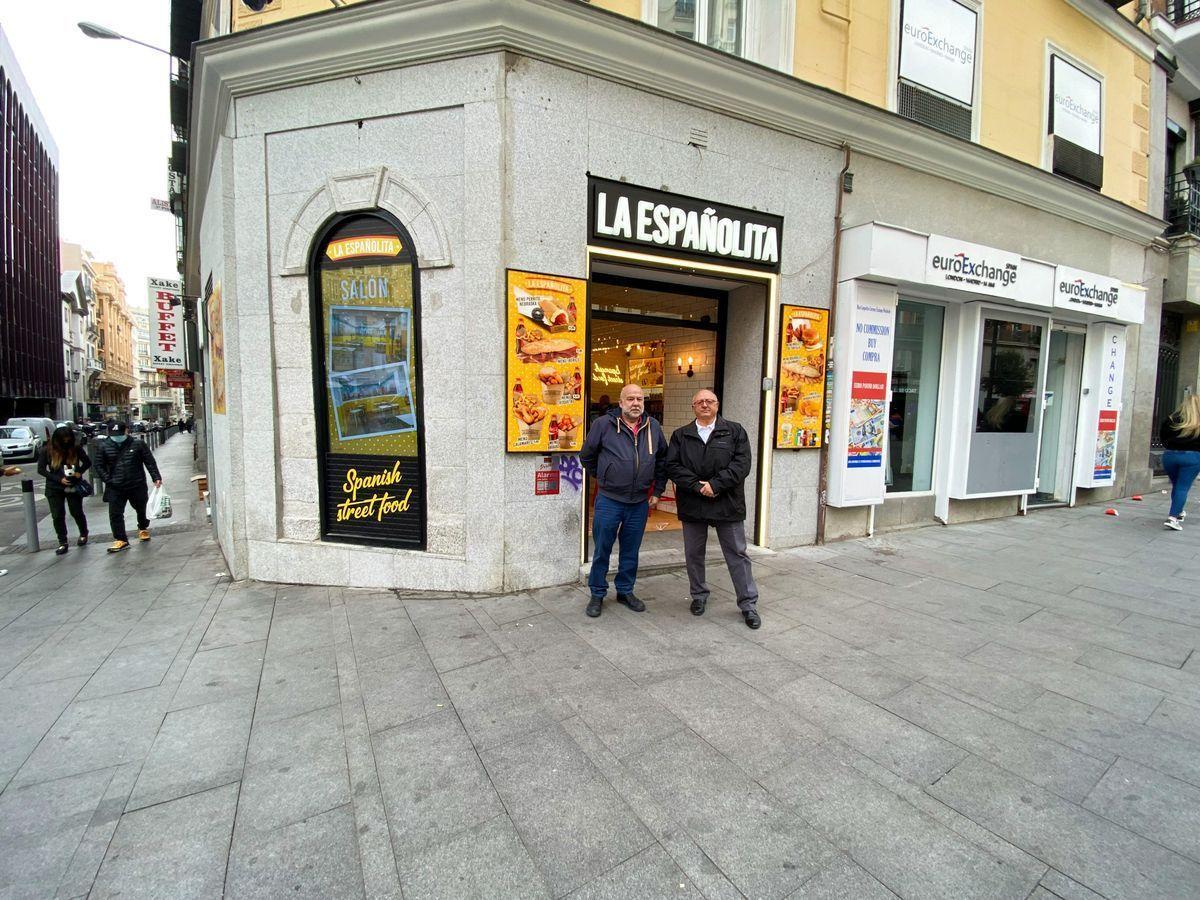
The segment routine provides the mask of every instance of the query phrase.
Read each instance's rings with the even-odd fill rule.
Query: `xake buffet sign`
[[[595,177],[589,177],[589,241],[594,244],[638,249],[652,253],[726,264],[737,267],[779,272],[783,221],[781,216],[707,201]]]

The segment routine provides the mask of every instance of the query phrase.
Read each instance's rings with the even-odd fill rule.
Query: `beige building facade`
[[[123,417],[128,414],[131,400],[131,393],[137,384],[134,363],[134,320],[128,305],[123,281],[118,274],[115,265],[109,262],[93,261],[92,266],[95,276],[96,309],[98,357],[102,368],[98,377],[98,399],[99,411],[102,415]]]

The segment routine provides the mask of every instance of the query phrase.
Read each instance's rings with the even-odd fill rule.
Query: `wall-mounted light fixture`
[[[683,367],[683,357],[677,357],[677,369],[681,374],[686,374],[687,378],[692,378],[694,376],[693,357],[689,356],[687,359],[687,369],[685,373]]]

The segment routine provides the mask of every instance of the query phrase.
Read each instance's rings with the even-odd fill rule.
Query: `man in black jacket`
[[[710,590],[705,581],[705,554],[709,527],[715,528],[736,593],[738,606],[748,627],[755,630],[762,624],[757,609],[758,590],[752,575],[744,527],[746,512],[744,483],[751,470],[751,453],[748,435],[741,425],[718,416],[719,402],[713,391],[700,390],[693,397],[694,422],[675,430],[670,440],[667,461],[667,474],[675,484],[677,513],[682,523],[686,562],[692,600],[690,611],[698,616],[704,613]]]
[[[589,580],[591,598],[586,610],[588,617],[599,617],[608,587],[607,574],[613,543],[619,537],[619,562],[615,585],[618,601],[635,612],[645,611],[645,604],[633,594],[641,543],[650,507],[656,504],[665,487],[666,444],[659,422],[644,413],[644,393],[637,384],[623,386],[619,406],[610,410],[592,423],[579,458],[584,469],[598,481],[598,492],[593,513],[594,553]]]
[[[112,423],[108,439],[99,443],[93,468],[100,474],[105,486],[103,498],[109,505],[109,516],[114,542],[108,549],[109,554],[127,550],[129,546],[125,525],[124,512],[127,500],[136,511],[139,539],[143,542],[150,541],[149,522],[147,514],[148,491],[144,474],[148,471],[156,487],[161,487],[162,479],[155,460],[146,442],[130,437],[126,422],[119,421]]]

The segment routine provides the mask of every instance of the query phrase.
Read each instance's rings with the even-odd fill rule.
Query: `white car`
[[[0,426],[0,453],[5,463],[36,460],[42,447],[42,442],[28,426]]]

